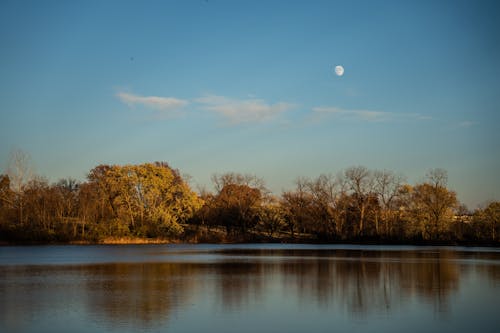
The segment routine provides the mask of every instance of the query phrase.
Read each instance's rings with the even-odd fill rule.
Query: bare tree
[[[374,187],[373,175],[366,167],[362,166],[355,166],[347,168],[344,172],[344,176],[346,181],[356,200],[357,207],[359,211],[359,219],[358,234],[362,235],[364,231],[364,224],[366,215],[366,211],[369,205],[369,195],[372,194]]]
[[[269,190],[265,186],[265,182],[263,179],[251,174],[243,174],[232,172],[228,172],[221,174],[213,174],[211,178],[215,189],[217,193],[220,193],[225,186],[230,184],[237,185],[243,185],[260,190],[262,194],[268,194]]]
[[[434,168],[436,169],[431,169],[427,172],[426,177],[427,183],[435,187],[435,188],[440,187],[446,188],[447,187],[448,175],[446,170],[439,168]]]
[[[385,227],[385,234],[387,235],[391,233],[391,228],[389,220],[392,218],[397,211],[398,207],[395,207],[398,195],[400,194],[400,189],[404,181],[404,177],[388,170],[384,170],[382,171],[378,170],[373,173],[374,179],[374,188],[379,200],[379,202],[382,207],[381,219]],[[376,221],[376,228],[378,233],[378,218]]]
[[[18,149],[11,152],[8,165],[7,172],[8,177],[9,175],[11,189],[17,193],[22,193],[24,187],[29,181],[33,179],[34,174],[32,166],[31,160],[28,154],[23,151]]]
[[[314,217],[313,224],[314,222],[313,231],[329,237],[335,235],[337,231],[338,216],[336,208],[339,194],[338,189],[339,185],[333,176],[321,174],[318,178],[312,180],[307,183],[307,187],[312,199],[312,206],[311,215]]]
[[[34,178],[34,174],[30,158],[28,154],[23,151],[18,149],[11,152],[8,166],[7,171],[10,181],[10,185],[12,190],[15,194],[16,202],[18,213],[19,223],[23,224],[24,218],[24,213],[23,215],[24,205],[23,194],[26,185]]]

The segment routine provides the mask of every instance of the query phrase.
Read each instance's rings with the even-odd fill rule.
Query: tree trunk
[[[362,205],[360,210],[360,214],[359,227],[358,235],[361,236],[363,235],[364,224],[365,212],[365,207],[366,206]]]

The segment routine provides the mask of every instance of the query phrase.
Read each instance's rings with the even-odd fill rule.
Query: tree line
[[[256,176],[233,173],[216,174],[212,178],[214,190],[195,192],[177,170],[162,162],[148,163],[137,165],[99,165],[92,169],[83,183],[70,179],[62,179],[52,184],[42,177],[33,176],[25,162],[25,156],[19,153],[5,174],[0,175],[0,240],[10,242],[99,242],[111,238],[136,238],[192,242],[224,242],[245,241],[425,243],[463,243],[498,244],[500,228],[500,202],[493,202],[470,213],[457,199],[456,193],[447,188],[447,171],[440,169],[429,170],[423,182],[411,185],[406,182],[404,177],[391,171],[370,170],[362,166],[349,167],[336,175],[321,175],[316,178],[298,178],[293,190],[283,192],[280,196],[273,195],[265,186],[265,182]]]

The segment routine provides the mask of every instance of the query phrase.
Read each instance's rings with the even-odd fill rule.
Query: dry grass
[[[109,238],[105,238],[98,243],[103,244],[164,244],[171,243],[171,241],[165,239],[157,238],[152,238],[126,237],[107,237]]]

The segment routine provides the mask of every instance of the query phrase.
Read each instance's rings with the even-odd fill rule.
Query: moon
[[[339,65],[336,65],[334,71],[335,69],[335,74],[340,77],[341,75],[342,77],[344,73],[344,69],[343,66]]]

